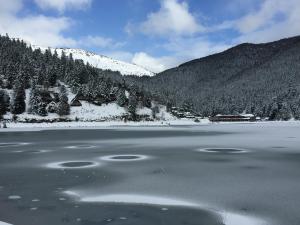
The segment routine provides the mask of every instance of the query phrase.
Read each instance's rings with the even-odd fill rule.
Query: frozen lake
[[[0,225],[60,225],[67,224],[74,225],[197,225],[300,225],[300,123],[255,123],[253,124],[224,124],[192,127],[165,127],[64,130],[49,130],[30,132],[16,132],[0,133]]]

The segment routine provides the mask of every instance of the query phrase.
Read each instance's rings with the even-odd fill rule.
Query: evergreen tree
[[[121,88],[120,87],[117,93],[117,104],[122,107],[125,106],[126,102],[127,102],[127,98],[125,93],[125,89]]]
[[[70,113],[70,107],[68,103],[68,100],[67,91],[64,85],[63,85],[60,87],[59,102],[57,106],[57,112],[60,116],[69,115]]]
[[[40,116],[47,116],[48,115],[46,107],[47,107],[47,104],[43,102],[39,102],[38,107],[37,114]]]
[[[152,114],[153,119],[156,119],[156,115],[160,112],[159,108],[156,104],[155,106],[151,108]]]
[[[9,109],[10,99],[8,94],[5,90],[1,90],[0,88],[0,117],[1,119],[3,115],[6,114],[6,113]]]
[[[136,115],[137,103],[138,105],[138,103],[136,95],[134,93],[130,93],[128,105],[128,111],[133,117],[134,119]]]
[[[14,92],[12,101],[11,106],[11,113],[16,114],[23,114],[21,113],[25,112],[26,107],[25,98],[25,90],[23,85],[18,82],[17,83],[14,87]]]
[[[292,113],[290,108],[287,103],[281,103],[280,106],[280,108],[277,115],[277,120],[286,120],[286,121],[291,119],[292,117]]]
[[[32,81],[32,86],[30,94],[29,105],[29,113],[34,114],[38,114],[39,108],[40,99],[39,96],[35,81]]]

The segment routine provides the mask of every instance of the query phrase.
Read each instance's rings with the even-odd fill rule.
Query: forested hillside
[[[16,116],[25,112],[33,115],[46,116],[51,112],[64,117],[70,113],[70,100],[68,94],[72,93],[74,107],[80,105],[80,101],[85,101],[97,105],[107,104],[113,102],[126,109],[132,119],[136,119],[137,108],[147,107],[157,113],[157,108],[153,108],[153,101],[169,106],[177,106],[194,115],[213,116],[217,114],[227,114],[252,113],[257,116],[274,120],[300,119],[300,37],[296,37],[265,44],[242,44],[221,53],[188,62],[177,67],[161,73],[153,77],[121,76],[119,72],[98,69],[79,59],[74,60],[72,54],[66,55],[63,50],[60,54],[50,49],[42,50],[33,49],[20,40],[11,39],[7,36],[0,36],[0,117],[8,113]]]
[[[52,54],[49,48],[43,52],[39,49],[34,50],[26,45],[23,41],[11,39],[7,36],[0,36],[0,117],[7,113],[11,113],[16,117],[26,111],[31,114],[42,116],[47,116],[48,113],[55,113],[61,116],[70,114],[70,108],[67,88],[76,96],[74,100],[74,105],[82,104],[78,100],[83,100],[93,104],[98,105],[114,102],[120,106],[125,108],[131,116],[135,120],[137,107],[151,107],[151,97],[146,93],[133,84],[125,83],[119,73],[106,70],[101,70],[85,64],[82,60],[74,60],[72,54],[67,55],[62,52],[60,58],[56,51]]]
[[[197,111],[205,116],[210,116],[218,114],[233,114],[245,112],[254,114],[261,117],[267,117],[271,120],[287,120],[293,118],[300,119],[300,36],[265,44],[242,44],[224,52],[196,60],[183,64],[176,68],[165,71],[152,78],[129,78],[136,81],[161,99],[167,104],[180,106],[184,104],[190,105]]]

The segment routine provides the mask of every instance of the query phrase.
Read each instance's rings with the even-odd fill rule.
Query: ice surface
[[[273,122],[267,123],[213,124],[202,126],[149,127],[123,127],[76,130],[61,130],[30,133],[8,134],[1,136],[1,142],[9,143],[16,142],[31,142],[30,150],[38,150],[46,147],[57,151],[45,154],[9,154],[5,151],[1,151],[1,162],[0,184],[5,187],[1,192],[1,196],[8,196],[12,194],[20,194],[24,200],[33,203],[27,207],[40,207],[30,201],[43,196],[41,208],[41,213],[34,213],[42,219],[43,205],[60,205],[62,210],[73,210],[76,205],[80,208],[82,222],[86,219],[93,220],[88,214],[91,208],[116,209],[138,208],[155,209],[161,216],[170,215],[176,210],[197,213],[198,208],[194,207],[157,205],[154,207],[137,203],[128,203],[127,199],[122,199],[113,204],[102,202],[80,202],[90,198],[101,198],[101,201],[112,201],[111,195],[126,194],[152,198],[143,201],[138,198],[132,198],[131,202],[139,202],[147,204],[168,200],[199,204],[199,212],[205,210],[217,215],[218,219],[224,218],[226,225],[246,224],[259,225],[267,221],[269,225],[282,224],[299,225],[300,217],[298,210],[300,206],[299,199],[299,168],[300,122]],[[63,161],[95,161],[102,165],[97,168],[68,171],[45,171],[42,166],[52,162]],[[128,155],[138,154],[150,156],[151,160],[123,163],[101,161],[100,157],[110,155]],[[245,154],[225,154],[196,152],[195,149],[228,149],[232,148],[250,150]],[[86,149],[82,151],[63,149],[69,145],[96,145],[97,149]],[[20,212],[17,208],[5,207],[15,203],[23,203],[23,199],[19,201],[3,201],[4,209],[12,210],[12,217]],[[114,217],[110,215],[102,218],[113,218],[117,220],[123,216],[131,219],[127,213],[117,213]],[[69,194],[74,201],[69,201],[69,196],[60,195],[65,189],[74,191],[73,195]],[[59,197],[64,197],[68,200],[59,204]],[[23,213],[32,216],[32,211],[25,209]],[[7,217],[2,217],[2,221],[15,222]],[[186,221],[193,223],[198,221],[190,217]],[[70,213],[75,220],[79,215]],[[10,190],[9,185],[14,185],[16,189]],[[168,212],[162,211],[164,207],[169,208]],[[19,147],[11,150],[23,150]],[[8,170],[11,176],[6,175]],[[24,150],[29,150],[28,145]],[[26,188],[29,183],[30,189]]]

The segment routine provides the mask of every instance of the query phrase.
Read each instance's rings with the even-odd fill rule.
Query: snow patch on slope
[[[84,121],[88,120],[91,121],[101,119],[111,118],[115,117],[119,117],[127,113],[128,112],[124,109],[126,108],[121,107],[115,103],[110,103],[106,105],[99,106],[89,103],[85,101],[81,101],[82,107],[71,107],[71,110],[69,118],[73,120],[77,117],[80,121]]]
[[[154,73],[149,71],[144,68],[139,66],[110,58],[106,56],[100,55],[80,49],[60,48],[50,48],[53,53],[55,49],[60,57],[63,51],[64,51],[66,55],[72,54],[74,59],[80,59],[89,64],[97,68],[104,70],[111,70],[116,72],[120,72],[123,75],[149,76],[154,76],[155,74]],[[41,51],[45,51],[47,48],[39,46],[34,46],[33,44],[32,48],[35,49],[41,49]]]

